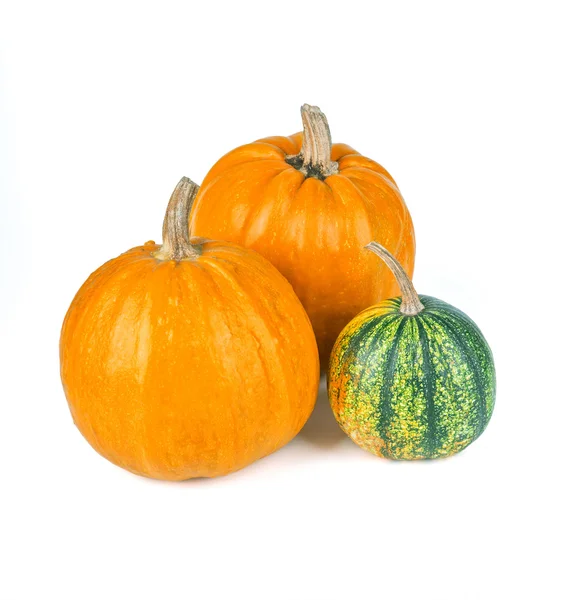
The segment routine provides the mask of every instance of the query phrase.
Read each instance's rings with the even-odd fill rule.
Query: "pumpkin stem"
[[[371,251],[382,259],[392,272],[398,283],[402,294],[402,300],[400,310],[402,314],[413,316],[421,312],[424,308],[415,289],[411,280],[403,268],[394,256],[378,242],[373,241],[364,247]]]
[[[298,155],[291,155],[286,157],[286,162],[300,171],[307,177],[313,177],[323,180],[328,176],[338,173],[338,163],[331,160],[332,141],[329,126],[326,117],[317,106],[312,106],[305,104],[300,108],[303,122],[303,137],[301,150]]]
[[[189,238],[188,221],[191,208],[200,187],[186,177],[182,177],[171,196],[165,215],[162,232],[163,243],[160,249],[152,255],[159,260],[173,260],[178,261],[196,258],[202,253],[201,244],[192,244]]]

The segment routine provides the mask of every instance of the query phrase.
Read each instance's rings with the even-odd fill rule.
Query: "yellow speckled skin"
[[[410,460],[448,456],[460,451],[482,434],[492,414],[495,396],[495,371],[490,348],[475,323],[459,310],[435,298],[420,296],[425,310],[414,316],[405,316],[399,312],[400,298],[388,300],[361,313],[347,325],[337,340],[331,356],[328,385],[331,405],[336,418],[343,430],[361,447],[377,455],[397,459]]]

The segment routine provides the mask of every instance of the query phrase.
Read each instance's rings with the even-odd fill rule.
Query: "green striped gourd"
[[[476,324],[460,310],[438,299],[428,296],[418,296],[408,276],[393,256],[379,244],[372,242],[366,247],[382,258],[395,275],[403,297],[390,299],[363,311],[349,323],[339,336],[331,354],[328,384],[330,402],[336,418],[342,429],[361,447],[379,456],[405,460],[444,457],[459,452],[481,435],[490,420],[495,400],[495,372],[491,350]]]

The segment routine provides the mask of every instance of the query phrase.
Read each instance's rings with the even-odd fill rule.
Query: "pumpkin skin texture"
[[[290,282],[309,315],[316,337],[323,370],[327,368],[329,355],[337,336],[350,319],[367,307],[399,293],[399,288],[390,273],[381,268],[375,257],[360,251],[372,238],[378,239],[395,254],[410,276],[414,267],[415,244],[412,220],[395,181],[381,165],[363,156],[346,144],[331,144],[327,121],[317,108],[306,105],[302,107],[305,131],[288,137],[268,137],[235,149],[220,159],[207,174],[192,210],[190,225],[190,234],[227,240],[255,250],[272,262]],[[320,140],[319,151],[305,149],[305,139]],[[320,157],[320,149],[328,154]]]
[[[418,296],[423,308],[418,314],[408,315],[400,312],[401,298],[389,299],[360,313],[341,333],[333,349],[330,366],[328,388],[331,407],[340,426],[360,447],[378,456],[406,460],[445,457],[461,451],[481,435],[491,418],[495,399],[495,371],[491,350],[476,324],[465,314],[447,303],[429,296]]]
[[[175,480],[223,475],[240,469],[282,447],[296,435],[310,415],[315,402],[319,375],[318,353],[310,322],[290,285],[270,263],[254,252],[230,243],[200,240],[194,247],[195,256],[178,260],[160,258],[162,247],[151,242],[131,250],[101,266],[82,286],[69,308],[62,328],[60,348],[62,382],[74,421],[88,442],[108,460],[134,473],[158,479]]]

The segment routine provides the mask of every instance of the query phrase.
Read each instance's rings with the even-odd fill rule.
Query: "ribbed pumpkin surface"
[[[409,212],[393,179],[383,167],[344,144],[333,144],[331,158],[338,163],[338,173],[324,178],[306,177],[287,162],[287,157],[301,151],[302,137],[301,133],[291,136],[266,138],[231,151],[215,164],[205,178],[193,207],[190,219],[190,235],[217,239],[223,239],[257,251],[270,261],[290,282],[309,316],[316,336],[323,369],[327,369],[330,352],[337,337],[347,323],[362,310],[399,293],[399,287],[390,272],[380,268],[375,257],[361,250],[370,240],[377,239],[393,252],[409,275],[413,273],[415,249],[413,224]]]
[[[243,467],[283,446],[300,431],[314,407],[319,377],[318,353],[310,322],[288,282],[267,261],[253,252],[228,243],[210,242],[202,245],[202,254],[195,260],[157,260],[154,255],[160,247],[151,243],[133,249],[101,266],[84,284],[73,301],[64,322],[60,342],[61,373],[66,395],[76,425],[94,448],[112,462],[135,473],[161,479],[175,480],[222,475]]]
[[[329,394],[334,413],[343,430],[360,446],[375,454],[396,459],[417,459],[447,456],[462,450],[483,432],[492,414],[495,395],[495,373],[492,355],[487,342],[473,321],[462,312],[447,303],[428,296],[419,296],[425,310],[414,316],[405,316],[399,312],[401,298],[395,298],[363,311],[341,333],[334,347],[330,363]]]

